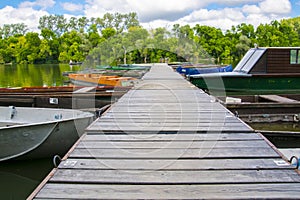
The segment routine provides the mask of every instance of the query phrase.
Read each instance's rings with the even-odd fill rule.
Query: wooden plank
[[[182,132],[199,133],[218,132],[222,133],[247,132],[251,132],[253,131],[248,129],[250,128],[244,127],[237,127],[233,126],[229,127],[228,126],[222,127],[217,127],[219,126],[213,127],[181,127],[180,129],[177,127],[167,127],[163,128],[161,127],[151,128],[147,129],[146,127],[142,128],[130,128],[124,129],[126,128],[108,127],[101,127],[93,126],[88,129],[89,132],[91,132],[103,134],[115,132],[115,134],[134,134],[142,131],[146,134],[179,134]]]
[[[133,118],[134,119],[162,119],[162,120],[166,119],[170,120],[174,120],[179,119],[177,120],[184,119],[200,119],[198,120],[211,119],[213,122],[213,119],[234,118],[235,118],[231,113],[217,112],[213,112],[209,113],[205,112],[200,112],[196,113],[192,112],[181,112],[183,113],[177,112],[167,112],[163,113],[155,112],[148,112],[150,113],[144,112],[135,112],[127,113],[129,112],[117,113],[113,113],[109,112],[104,115],[99,119],[96,120],[96,122],[101,121],[102,118],[116,118],[120,119],[124,118],[129,119]],[[237,120],[241,121],[240,119],[236,118]]]
[[[231,112],[219,104],[214,105],[210,104],[206,104],[191,106],[185,104],[181,104],[175,105],[173,106],[167,103],[164,106],[164,103],[159,103],[143,105],[141,106],[137,105],[136,106],[134,102],[131,102],[127,103],[133,106],[130,106],[126,104],[119,104],[118,107],[114,106],[111,110],[110,112],[116,112],[118,113],[126,111],[127,112],[169,112],[192,112],[196,113],[199,111],[205,111],[209,113],[214,111],[223,111],[221,112],[226,113]]]
[[[108,117],[106,116],[101,118],[100,123],[149,123],[166,123],[164,124],[173,123],[178,123],[176,124],[183,123],[187,124],[202,123],[215,123],[213,122],[220,123],[220,122],[227,123],[241,123],[241,121],[236,118],[230,117],[225,117],[223,118],[221,117],[213,119],[213,115],[209,118],[199,118],[201,119],[195,118],[186,118],[182,117],[170,118],[157,118],[145,117],[141,118],[135,117],[137,118],[129,117],[129,115],[126,119],[124,116],[120,117],[117,116],[113,117]]]
[[[268,184],[270,183],[258,184],[224,184],[200,185],[196,184],[192,185],[131,185],[109,184],[65,184],[49,183],[37,194],[37,198],[51,198],[82,199],[145,199],[216,199],[299,199],[300,193],[299,184],[290,183]]]
[[[155,81],[144,81],[133,89],[138,90],[176,90],[194,90],[196,89],[195,86],[190,84],[186,82],[183,83],[177,80],[171,80],[173,81],[165,80],[159,80],[159,78],[156,78],[160,81],[159,82]]]
[[[187,117],[185,116],[197,118],[212,117],[218,118],[223,117],[233,117],[233,115],[231,112],[222,110],[202,110],[198,112],[192,111],[182,111],[178,110],[170,111],[163,111],[165,112],[159,111],[152,111],[146,112],[146,110],[139,110],[127,112],[130,110],[122,110],[124,111],[119,111],[111,110],[107,113],[106,113],[104,117],[113,116],[159,116],[163,117],[167,116],[170,118],[175,117],[173,118],[183,117]]]
[[[95,134],[87,132],[87,134],[83,139],[83,141],[108,141],[106,140],[113,141],[168,141],[210,141],[208,140],[217,141],[224,141],[231,140],[229,141],[244,140],[262,140],[262,139],[258,134],[254,133],[218,133],[190,134],[187,132],[182,132],[179,134],[153,134],[149,135],[142,132],[135,134],[114,134],[116,133],[108,134],[102,134],[97,133]]]
[[[285,97],[277,95],[259,95],[259,97],[272,101],[278,102],[281,103],[295,103],[299,101]]]
[[[152,108],[161,107],[171,108],[175,109],[180,110],[187,108],[195,110],[202,108],[207,108],[207,107],[211,109],[216,108],[222,108],[222,110],[227,111],[228,111],[225,107],[218,103],[205,102],[201,103],[199,102],[189,101],[181,102],[174,99],[174,102],[165,100],[163,99],[154,99],[153,101],[149,102],[149,100],[141,101],[143,100],[135,99],[129,99],[128,101],[124,101],[121,99],[122,101],[119,100],[120,103],[114,105],[113,108],[115,109],[122,108],[124,105],[130,108],[131,107],[142,107],[147,108],[145,107],[151,106]],[[160,101],[158,102],[155,101]]]
[[[232,184],[257,183],[255,184],[264,183],[291,183],[295,182],[300,183],[300,176],[295,176],[294,171],[290,170],[219,170],[215,170],[213,173],[209,170],[177,170],[167,171],[149,170],[151,171],[143,170],[132,170],[128,171],[124,170],[100,170],[62,169],[56,172],[49,182],[78,183],[83,184],[87,183],[100,184]]]
[[[241,121],[233,118],[225,118],[215,119],[213,123],[211,119],[177,119],[173,119],[165,118],[167,119],[161,118],[162,119],[157,118],[151,119],[153,118],[132,118],[128,117],[128,119],[115,117],[116,118],[102,118],[100,122],[97,123],[102,124],[125,124],[123,123],[130,124],[136,124],[139,126],[145,124],[150,124],[155,126],[157,124],[162,125],[160,124],[164,124],[167,126],[174,125],[172,124],[180,125],[189,126],[193,125],[208,124],[210,125],[214,123],[219,124],[233,124],[235,123],[240,125]]]
[[[186,132],[188,131],[196,133],[199,132],[209,131],[230,132],[238,131],[239,132],[246,131],[244,132],[251,131],[247,126],[235,123],[230,123],[226,124],[226,125],[222,123],[216,124],[204,124],[189,126],[182,126],[179,124],[172,126],[166,126],[157,124],[155,125],[150,126],[146,124],[144,125],[137,126],[137,124],[132,124],[130,125],[126,124],[122,125],[117,123],[115,124],[106,124],[96,123],[94,124],[88,128],[88,131],[99,131],[100,130],[104,132],[107,131],[112,132],[110,131],[123,132],[139,132],[143,131],[148,132],[182,132],[180,131]]]
[[[108,141],[82,141],[78,144],[77,148],[100,149],[110,149],[114,148],[127,149],[135,148],[140,149],[152,149],[169,148],[173,149],[180,148],[178,149],[187,148],[193,149],[198,148],[198,149],[205,148],[233,148],[231,147],[239,148],[237,147],[244,148],[250,148],[254,146],[258,148],[262,147],[266,148],[270,146],[263,140],[237,141],[178,141],[171,141],[167,142],[163,141],[157,141],[153,142],[153,141],[148,142],[142,141],[144,142],[132,142],[134,141],[126,142],[122,141],[122,142],[111,141],[107,140]]]
[[[70,155],[70,158],[74,157],[79,158],[88,158],[117,159],[133,159],[137,158],[144,159],[172,159],[176,158],[184,159],[217,158],[277,158],[281,157],[271,148],[259,148],[253,147],[251,148],[224,148],[190,149],[187,148],[183,149],[170,149],[166,148],[158,149],[125,149],[127,150],[117,148],[111,149],[80,149],[76,148]]]
[[[187,90],[186,88],[181,90],[171,90],[167,88],[165,91],[161,90],[150,89],[146,90],[140,90],[136,89],[132,88],[134,89],[128,91],[127,93],[123,95],[123,98],[134,97],[134,98],[155,97],[159,96],[160,97],[170,96],[175,97],[181,96],[186,98],[187,96],[184,95],[191,95],[196,97],[200,97],[208,99],[215,98],[207,94],[203,91],[199,89]]]
[[[263,169],[265,170],[288,169],[295,169],[292,165],[280,158],[271,159],[269,158],[263,159],[259,158],[241,159],[177,159],[146,159],[148,160],[140,159],[121,159],[123,160],[115,159],[75,159],[69,158],[68,160],[62,161],[58,168],[67,169],[84,169],[105,170],[109,169],[128,170],[170,170],[248,170],[259,170]]]
[[[139,122],[131,120],[125,121],[116,121],[112,120],[106,121],[100,121],[98,122],[98,126],[105,127],[109,127],[117,125],[121,128],[132,127],[134,126],[139,127],[150,127],[148,126],[155,127],[163,127],[161,126],[168,127],[179,127],[177,128],[184,127],[206,127],[225,126],[230,126],[243,127],[243,124],[239,123],[239,121],[231,121],[219,120],[215,122],[202,121],[190,122],[180,123],[176,122],[172,122],[164,121],[162,118],[161,122],[153,121],[152,120]]]
[[[135,128],[139,128],[150,127],[149,130],[159,128],[165,128],[167,129],[172,127],[172,129],[177,128],[180,130],[180,128],[191,127],[195,128],[208,127],[232,127],[241,128],[241,131],[244,127],[244,125],[237,122],[231,122],[217,121],[216,123],[204,122],[205,123],[197,122],[181,123],[167,122],[161,121],[163,122],[155,122],[151,121],[147,122],[133,122],[129,120],[127,123],[126,121],[120,122],[99,122],[98,125],[105,129],[106,128],[108,128],[118,126],[118,128],[125,129],[125,130]]]
[[[154,95],[145,93],[140,94],[136,95],[137,94],[128,95],[124,95],[122,96],[124,97],[120,98],[121,102],[124,102],[132,100],[139,100],[143,101],[148,100],[148,102],[149,102],[153,100],[162,99],[168,100],[169,99],[174,99],[178,101],[176,102],[186,102],[184,101],[190,102],[191,98],[196,103],[198,103],[194,100],[199,99],[198,102],[201,103],[213,102],[216,101],[215,98],[206,95],[200,94],[196,95],[198,94],[184,92],[180,93],[172,93],[168,94],[168,90],[160,90],[164,93],[159,93]]]

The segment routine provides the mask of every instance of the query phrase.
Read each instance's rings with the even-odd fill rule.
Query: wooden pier
[[[118,100],[104,115],[89,126],[86,132],[65,157],[58,167],[54,169],[38,188],[31,194],[30,199],[176,199],[300,199],[300,176],[294,168],[261,134],[255,132],[223,106],[201,90],[195,87],[165,64],[154,64],[151,69],[135,87]]]

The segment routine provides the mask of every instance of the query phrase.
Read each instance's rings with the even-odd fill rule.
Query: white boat
[[[4,161],[14,159],[31,159],[47,157],[51,157],[55,155],[63,156],[83,133],[85,129],[93,120],[94,114],[77,110],[67,109],[32,108],[30,107],[18,107],[10,106],[8,107],[0,107],[0,161]]]

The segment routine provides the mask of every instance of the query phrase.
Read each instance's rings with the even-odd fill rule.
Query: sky
[[[255,25],[255,27],[262,23],[270,23],[271,21],[300,16],[300,0],[13,0],[3,1],[0,1],[0,26],[6,24],[25,23],[31,31],[37,31],[39,18],[45,15],[56,14],[63,15],[67,18],[74,16],[80,17],[85,16],[89,18],[94,17],[101,17],[108,12],[113,13],[117,12],[121,13],[136,12],[143,27],[149,29],[160,27],[170,28],[176,23],[183,25],[190,24],[192,27],[197,24],[213,26],[225,30],[231,29],[231,27],[243,23]]]

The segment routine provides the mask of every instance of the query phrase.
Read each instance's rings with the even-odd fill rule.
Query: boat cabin
[[[300,73],[300,47],[271,47],[267,48],[253,48],[249,50],[243,58],[238,64],[234,70],[234,72],[240,72],[250,74],[265,74]]]

